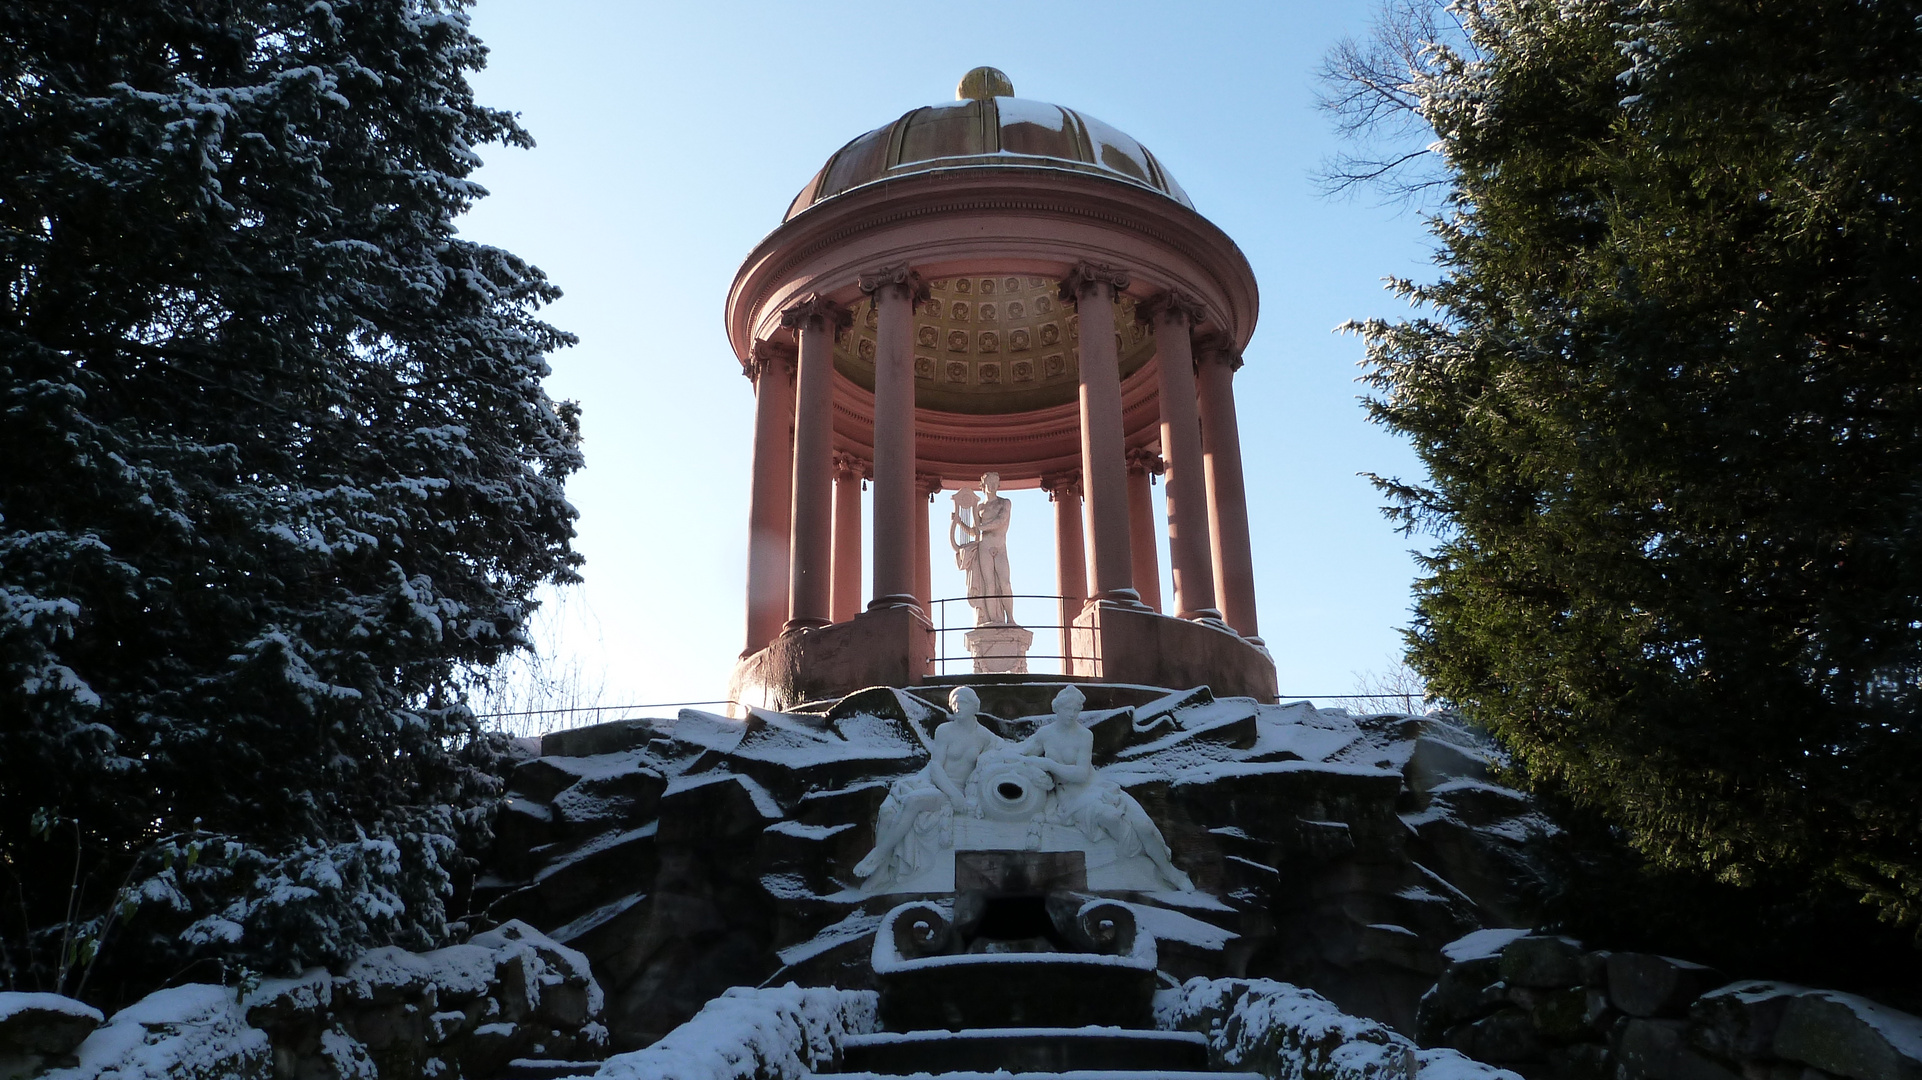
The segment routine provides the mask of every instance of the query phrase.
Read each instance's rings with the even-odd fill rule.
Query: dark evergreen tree
[[[458,0],[8,0],[0,11],[0,809],[2,985],[75,991],[98,949],[92,996],[139,992],[201,957],[260,970],[339,960],[375,942],[424,946],[443,936],[462,844],[484,841],[495,781],[462,685],[519,644],[537,586],[573,580],[572,517],[561,484],[580,464],[575,410],[546,396],[544,354],[571,340],[533,315],[558,292],[514,255],[457,237],[453,220],[485,192],[470,180],[480,144],[532,145],[511,115],[476,105],[465,77],[485,59]]]
[[[1794,880],[1849,891],[1910,928],[1922,923],[1922,276],[1922,5],[1910,0],[1475,0],[1458,5],[1460,43],[1411,56],[1398,85],[1433,130],[1449,198],[1432,223],[1440,244],[1441,280],[1400,287],[1428,316],[1366,324],[1373,417],[1412,440],[1429,472],[1422,482],[1384,482],[1403,524],[1437,534],[1418,587],[1410,659],[1436,693],[1489,725],[1532,778],[1606,814],[1655,864],[1694,868],[1733,883]],[[1393,106],[1362,88],[1342,108]]]

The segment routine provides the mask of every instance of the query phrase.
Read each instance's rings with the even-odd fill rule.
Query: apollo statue
[[[1007,549],[1007,536],[1011,515],[1011,501],[998,495],[1000,475],[989,471],[980,480],[981,496],[965,489],[955,492],[949,537],[958,566],[966,576],[967,601],[975,611],[975,626],[1014,626],[1011,582]]]

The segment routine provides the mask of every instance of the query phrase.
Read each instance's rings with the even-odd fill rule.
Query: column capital
[[[1083,495],[1081,475],[1080,470],[1070,470],[1065,472],[1042,475],[1039,479],[1041,487],[1048,492],[1050,501],[1057,501],[1064,495],[1079,498]]]
[[[930,500],[942,490],[944,486],[943,478],[937,475],[915,473],[915,489],[918,494]]]
[[[844,481],[871,480],[873,476],[872,463],[853,454],[838,450],[832,456],[832,464],[836,479]]]
[[[1166,290],[1136,305],[1135,312],[1138,321],[1152,325],[1185,317],[1188,328],[1192,329],[1207,321],[1208,313],[1206,306],[1200,301],[1177,290]]]
[[[1091,290],[1102,285],[1109,285],[1116,294],[1126,289],[1132,280],[1129,272],[1125,269],[1103,264],[1082,261],[1075,264],[1061,283],[1058,297],[1064,301],[1074,302]]]
[[[852,314],[846,307],[818,294],[810,294],[781,310],[781,325],[788,328],[801,329],[818,322],[821,327],[836,330],[852,325]]]
[[[1210,362],[1216,362],[1226,364],[1231,372],[1239,370],[1243,365],[1243,357],[1227,336],[1219,333],[1210,333],[1197,336],[1193,344],[1197,367]]]
[[[790,345],[766,339],[754,341],[749,357],[741,361],[744,376],[757,385],[762,376],[771,370],[784,370],[791,380],[795,372],[796,362],[796,350]]]
[[[906,262],[883,267],[860,274],[857,283],[860,291],[871,296],[885,289],[897,288],[912,302],[919,303],[929,298],[930,290],[921,277]]]
[[[1128,471],[1132,473],[1145,473],[1151,476],[1160,476],[1165,472],[1166,464],[1161,455],[1144,447],[1130,447],[1124,455]]]

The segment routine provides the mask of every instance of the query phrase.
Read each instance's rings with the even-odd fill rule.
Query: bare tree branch
[[[1425,681],[1400,655],[1390,654],[1384,661],[1384,668],[1354,672],[1354,697],[1335,698],[1333,704],[1359,714],[1377,714],[1387,712],[1420,715],[1428,712],[1428,693]]]
[[[1422,87],[1450,57],[1473,57],[1474,50],[1463,20],[1475,0],[1385,0],[1366,39],[1342,38],[1327,54],[1317,72],[1317,106],[1332,116],[1335,129],[1351,147],[1324,160],[1314,177],[1327,194],[1352,194],[1364,187],[1376,189],[1385,202],[1427,202],[1447,183],[1433,149],[1434,133],[1422,111]]]

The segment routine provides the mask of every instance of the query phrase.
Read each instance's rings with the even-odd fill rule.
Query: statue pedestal
[[[963,635],[967,649],[974,660],[973,669],[976,674],[1028,673],[1026,657],[1033,640],[1033,632],[1018,626],[988,626],[974,628]]]
[[[993,820],[961,812],[945,820],[939,827],[941,844],[930,851],[924,865],[897,874],[892,868],[870,880],[861,891],[870,895],[905,894],[948,894],[958,890],[957,871],[968,869],[970,858],[984,855],[1039,854],[1042,858],[1072,853],[1083,855],[1085,869],[1085,889],[1096,893],[1173,891],[1178,887],[1165,879],[1145,853],[1128,854],[1111,836],[1093,840],[1077,827],[1044,821],[1038,816],[1027,821]]]

